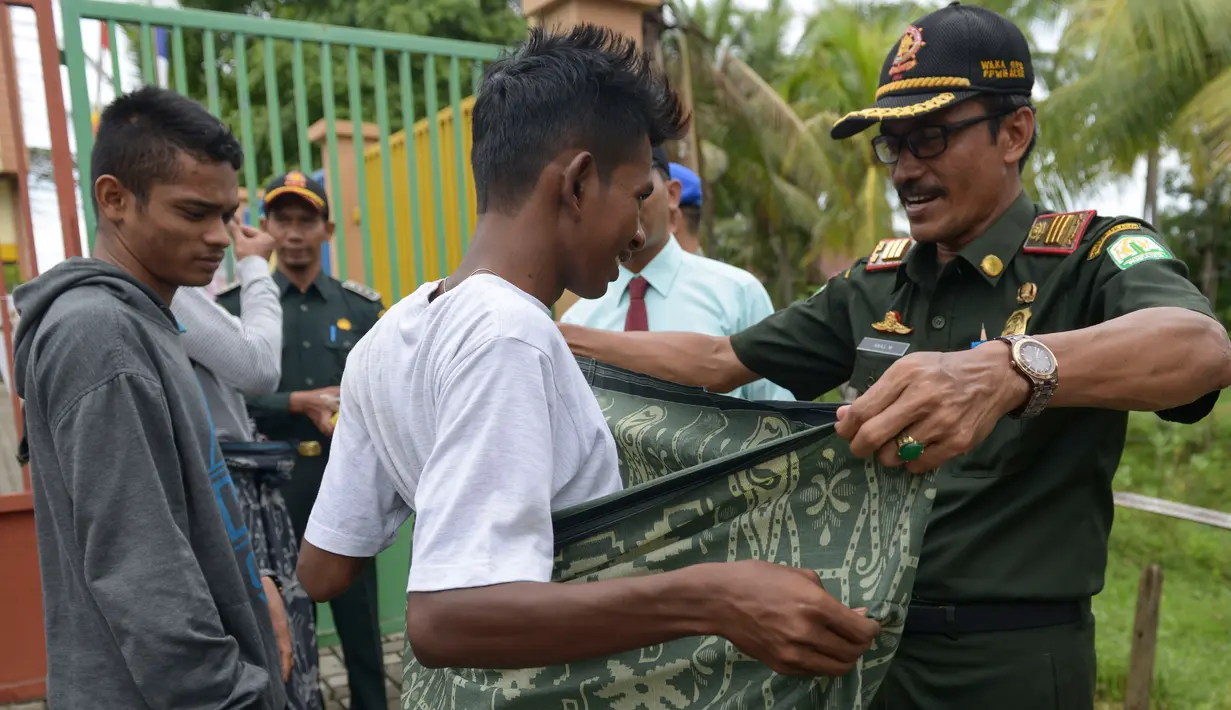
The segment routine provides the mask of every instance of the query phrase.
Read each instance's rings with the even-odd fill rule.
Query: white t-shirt
[[[520,581],[550,582],[553,554],[551,512],[621,490],[615,444],[594,395],[544,304],[499,277],[478,273],[429,303],[438,282],[427,283],[391,308],[350,353],[341,386],[341,408],[322,485],[304,535],[317,548],[345,556],[369,557],[388,547],[413,509],[416,514],[408,592],[426,592]]]

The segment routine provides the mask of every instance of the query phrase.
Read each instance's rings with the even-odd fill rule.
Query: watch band
[[[1019,334],[1004,336],[999,336],[992,339],[1003,341],[1009,344],[1011,349],[1011,362],[1019,374],[1027,379],[1031,386],[1031,390],[1026,402],[1019,408],[1008,413],[1011,418],[1018,419],[1028,419],[1038,416],[1048,405],[1057,386],[1058,381],[1054,369],[1051,377],[1043,378],[1036,376],[1030,372],[1019,363],[1016,354],[1016,344],[1023,340],[1032,340],[1042,347],[1047,348],[1043,344],[1028,336]]]

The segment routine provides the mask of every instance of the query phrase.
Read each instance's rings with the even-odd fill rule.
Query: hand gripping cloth
[[[660,645],[561,666],[520,670],[426,669],[406,646],[401,708],[408,710],[852,710],[868,707],[897,649],[915,576],[921,542],[935,492],[934,475],[918,476],[853,457],[846,442],[834,432],[836,404],[747,402],[661,381],[589,360],[579,360],[616,439],[625,491],[555,513],[555,582],[577,583],[663,572],[701,563],[758,559],[817,571],[827,592],[852,608],[865,607],[883,626],[878,638],[853,671],[841,678],[782,677],[719,637],[688,637]]]

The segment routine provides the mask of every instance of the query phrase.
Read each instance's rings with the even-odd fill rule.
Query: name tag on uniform
[[[864,337],[857,347],[857,351],[886,355],[893,357],[901,357],[906,354],[910,346],[908,342],[893,341],[869,337]]]

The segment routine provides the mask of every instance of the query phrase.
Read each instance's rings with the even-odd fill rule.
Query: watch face
[[[1054,359],[1048,350],[1036,342],[1024,342],[1019,349],[1019,362],[1033,374],[1043,377],[1050,376],[1056,368]]]

